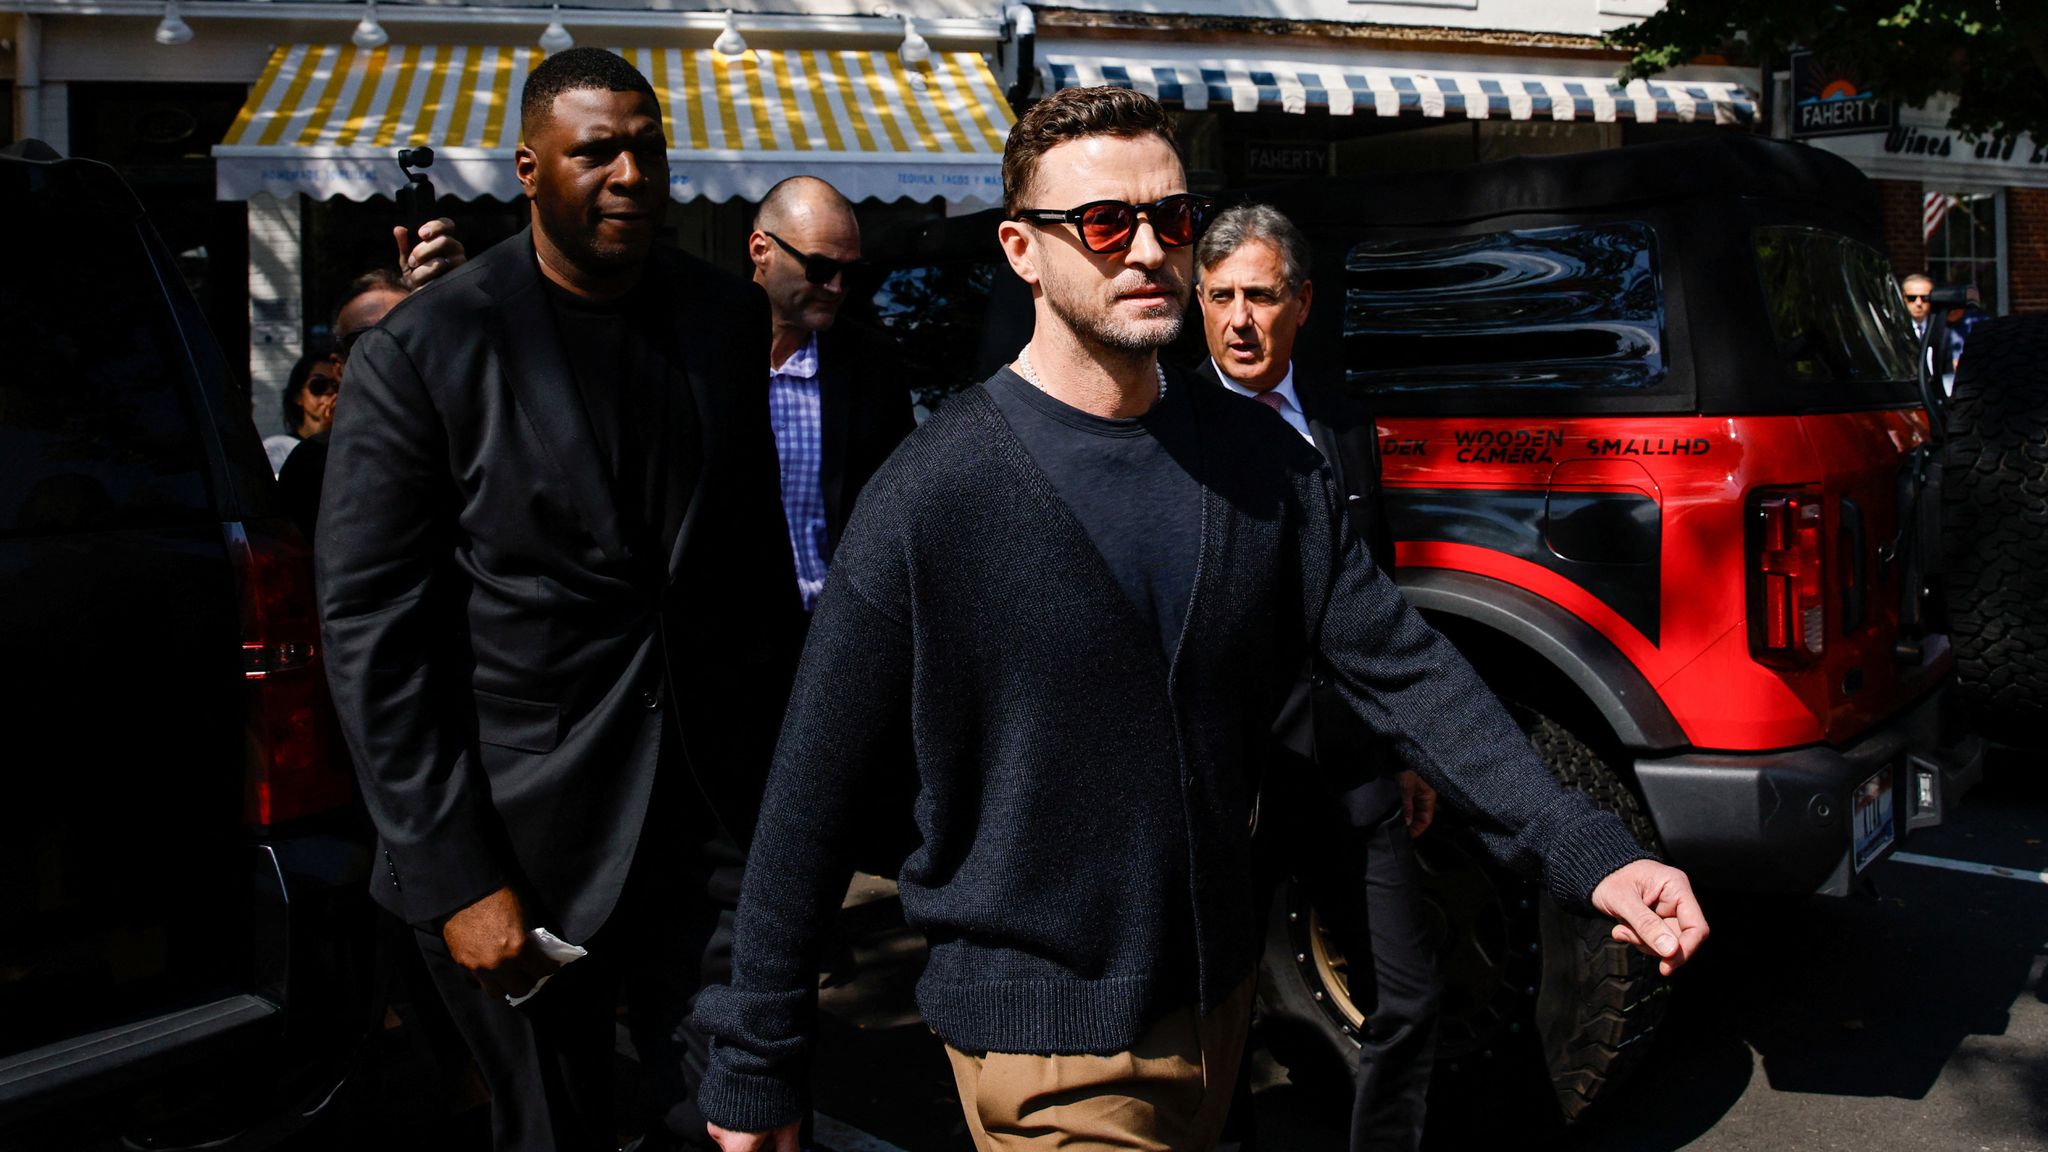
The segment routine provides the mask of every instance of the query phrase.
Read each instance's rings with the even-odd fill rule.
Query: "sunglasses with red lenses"
[[[1199,237],[1214,202],[1199,195],[1184,193],[1168,196],[1148,204],[1134,204],[1118,200],[1093,201],[1068,210],[1040,209],[1019,209],[1010,219],[1038,223],[1065,223],[1075,225],[1086,248],[1098,254],[1121,253],[1134,243],[1140,218],[1149,222],[1161,247],[1174,248],[1190,245]]]

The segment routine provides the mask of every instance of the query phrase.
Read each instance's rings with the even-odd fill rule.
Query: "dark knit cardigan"
[[[1606,873],[1645,854],[1618,821],[1555,782],[1516,726],[1453,647],[1421,620],[1352,536],[1320,456],[1269,411],[1221,389],[1175,380],[1195,409],[1197,458],[1184,462],[1203,488],[1200,557],[1183,633],[1170,663],[1079,524],[979,387],[957,396],[906,441],[866,488],[834,561],[810,632],[748,861],[736,929],[732,985],[704,992],[695,1019],[716,1038],[699,1102],[706,1117],[731,1130],[761,1131],[800,1117],[821,943],[849,879],[847,815],[856,795],[884,774],[914,770],[887,754],[907,712],[914,738],[921,842],[898,877],[905,916],[932,946],[917,996],[926,1020],[946,1042],[970,1052],[1107,1053],[1130,1048],[1182,984],[1191,966],[1204,1013],[1249,975],[1259,951],[1247,823],[1260,756],[1275,716],[1314,644],[1346,700],[1456,807],[1472,816],[1490,850],[1509,865],[1544,873],[1551,894],[1580,908]],[[1173,854],[1184,854],[1185,890],[1167,891]]]

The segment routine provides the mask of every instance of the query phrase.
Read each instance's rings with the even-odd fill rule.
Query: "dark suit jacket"
[[[769,326],[760,289],[672,251],[657,251],[647,273],[664,285],[676,319],[672,382],[696,404],[703,466],[666,570],[631,558],[606,469],[558,335],[527,232],[402,303],[357,342],[332,444],[315,548],[329,679],[385,858],[372,888],[386,906],[410,922],[430,923],[509,883],[539,905],[530,916],[573,942],[589,938],[611,913],[641,833],[658,764],[688,769],[660,786],[701,793],[734,837],[746,842],[788,687],[800,619],[760,366]]]
[[[1924,360],[1933,377],[1935,388],[1940,388],[1942,376],[1950,371],[1951,355],[1946,309],[1935,308],[1930,311],[1928,322],[1929,336],[1925,343]],[[1920,338],[1916,332],[1916,341]]]
[[[886,338],[842,320],[819,335],[819,367],[823,442],[820,473],[826,512],[828,564],[835,553],[862,488],[915,426],[914,410],[897,347]],[[857,803],[856,865],[865,871],[892,876],[919,841],[914,820],[915,776],[905,771],[873,789]],[[899,734],[900,756],[906,765],[911,757],[908,727]]]
[[[277,476],[278,489],[287,514],[298,527],[308,543],[315,539],[316,523],[331,435],[331,428],[301,440],[288,456]]]
[[[820,475],[827,520],[827,561],[835,553],[859,492],[915,424],[910,395],[894,345],[866,331],[842,322],[819,335],[820,402],[823,439]]]
[[[1282,749],[1319,765],[1327,788],[1344,796],[1355,820],[1369,823],[1384,815],[1388,803],[1398,803],[1399,794],[1390,781],[1377,785],[1388,756],[1352,709],[1338,697],[1327,676],[1316,668],[1296,684],[1273,730]],[[1302,372],[1297,364],[1294,386],[1313,441],[1333,473],[1337,490],[1344,498],[1352,529],[1366,542],[1378,566],[1391,576],[1394,571],[1394,545],[1380,490],[1381,473],[1376,424],[1367,403],[1328,384],[1317,374]],[[1205,360],[1200,370],[1202,377],[1223,388],[1212,360]]]

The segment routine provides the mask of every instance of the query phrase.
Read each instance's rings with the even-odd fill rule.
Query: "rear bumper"
[[[1852,851],[1852,799],[1860,785],[1888,767],[1892,769],[1894,841],[1877,859],[1903,844],[1911,830],[1939,823],[1982,774],[1984,744],[1949,720],[1944,691],[1936,691],[1896,719],[1845,748],[1818,746],[1763,753],[1699,752],[1638,760],[1634,766],[1641,791],[1670,861],[1687,870],[1696,883],[1745,890],[1847,895],[1858,878]]]

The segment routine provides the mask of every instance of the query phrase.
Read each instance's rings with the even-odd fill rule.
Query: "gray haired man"
[[[1278,754],[1289,769],[1268,774],[1276,782],[1325,776],[1324,785],[1342,796],[1341,819],[1329,819],[1330,806],[1298,794],[1276,804],[1277,842],[1333,845],[1346,882],[1318,895],[1318,905],[1336,908],[1348,953],[1370,963],[1353,965],[1352,993],[1368,1019],[1362,1034],[1351,1141],[1354,1152],[1416,1148],[1419,1144],[1436,1033],[1438,990],[1417,892],[1422,877],[1410,839],[1423,833],[1435,812],[1436,792],[1413,771],[1402,770],[1341,703],[1306,679],[1297,683],[1278,729]],[[1354,528],[1384,572],[1393,572],[1394,550],[1382,508],[1376,426],[1366,406],[1313,376],[1297,376],[1293,359],[1295,338],[1313,303],[1309,244],[1298,228],[1276,208],[1253,204],[1228,208],[1208,227],[1196,251],[1202,316],[1210,359],[1205,369],[1222,387],[1265,404],[1319,450],[1331,467]]]

